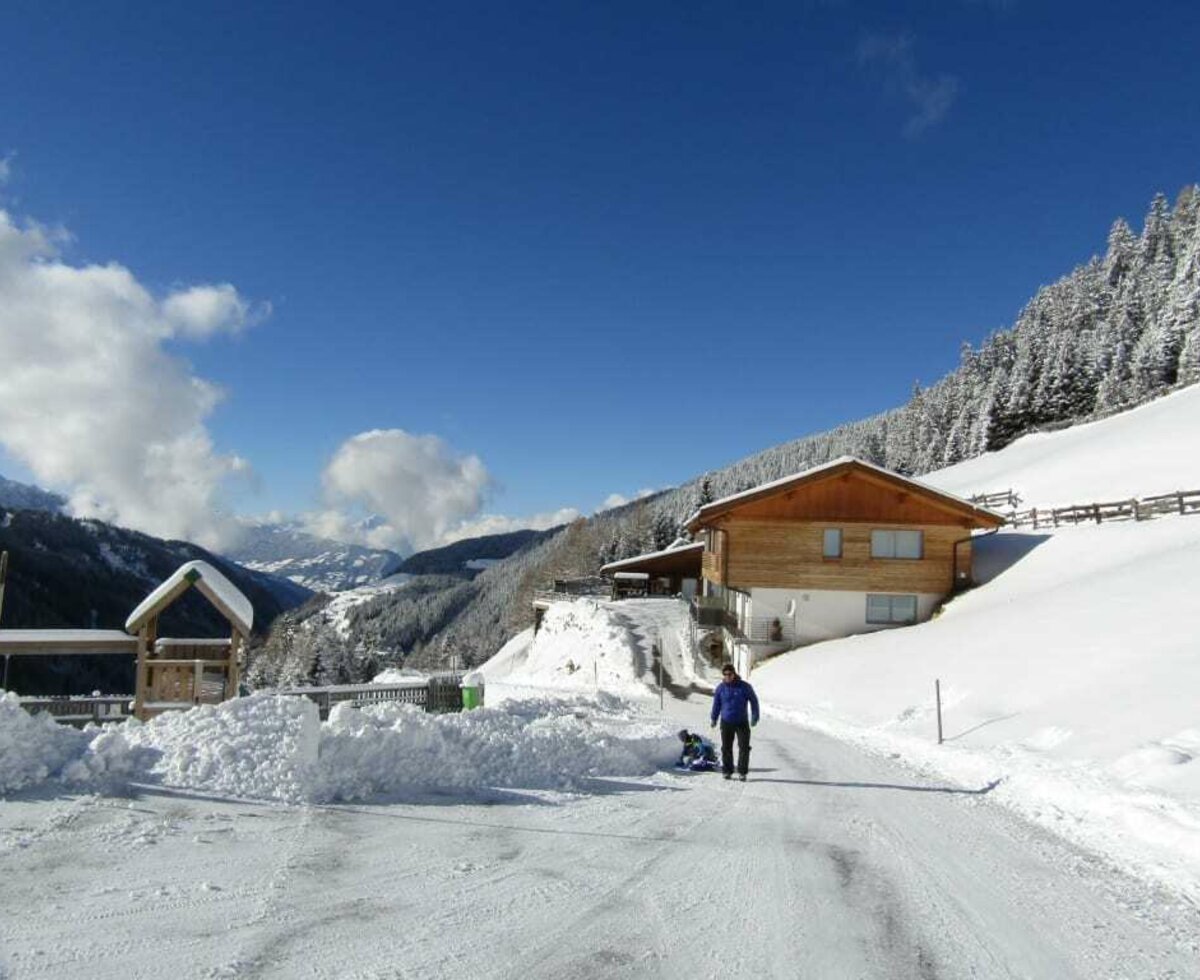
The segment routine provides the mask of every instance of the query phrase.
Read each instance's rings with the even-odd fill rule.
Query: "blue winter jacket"
[[[751,685],[740,678],[733,682],[722,681],[715,689],[711,713],[711,721],[716,722],[718,718],[724,723],[736,724],[757,723],[759,719],[759,704],[755,693]],[[747,704],[750,709],[750,718],[747,717]]]

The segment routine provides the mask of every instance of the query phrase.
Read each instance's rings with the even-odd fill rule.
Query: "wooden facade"
[[[728,557],[714,554],[704,575],[715,583],[741,589],[760,587],[808,590],[841,590],[875,592],[946,593],[953,588],[955,542],[959,542],[957,568],[969,578],[971,554],[969,536],[962,528],[939,525],[916,525],[876,522],[861,524],[846,522],[789,522],[731,519],[724,526],[728,536]],[[922,530],[924,551],[920,559],[890,558],[871,558],[871,530]],[[835,558],[823,556],[824,530],[829,527],[842,530],[842,556]]]
[[[712,584],[737,589],[765,588],[893,593],[949,593],[956,583],[970,580],[972,530],[1000,527],[1003,517],[856,460],[847,459],[771,485],[706,505],[687,525],[693,533],[704,530],[706,546],[702,559],[703,577]],[[872,558],[871,539],[874,530],[920,531],[923,547],[919,558]],[[824,531],[832,528],[841,530],[841,553],[837,557],[824,555]]]

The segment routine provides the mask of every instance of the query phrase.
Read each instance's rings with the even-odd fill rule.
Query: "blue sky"
[[[29,220],[70,231],[52,259],[75,269],[117,262],[158,299],[198,284],[232,284],[244,305],[235,328],[163,337],[162,353],[225,394],[196,417],[215,454],[246,461],[216,500],[242,512],[386,509],[399,539],[427,520],[441,529],[491,513],[516,519],[572,507],[589,513],[609,495],[674,484],[770,445],[895,406],[955,365],[959,347],[1011,322],[1035,290],[1099,251],[1114,217],[1139,225],[1152,195],[1200,180],[1200,10],[1193,4],[1112,5],[1012,2],[863,3],[847,2],[620,4],[232,4],[9,3],[0,71],[0,204],[28,234]],[[355,436],[377,430],[438,437],[432,452],[453,482],[464,457],[477,456],[483,471],[451,511],[412,510],[357,473],[329,500],[330,464]],[[84,492],[95,512],[137,524],[136,510],[96,499],[123,491],[76,466],[39,458],[36,433],[19,446],[1,436],[0,472]],[[401,486],[405,498],[442,492],[437,484]]]

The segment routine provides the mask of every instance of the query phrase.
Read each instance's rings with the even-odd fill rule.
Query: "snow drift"
[[[647,775],[669,764],[676,748],[669,723],[641,718],[630,703],[607,693],[569,698],[529,698],[461,714],[431,715],[409,705],[381,704],[362,709],[340,704],[323,725],[314,704],[304,699],[261,695],[159,716],[144,725],[135,721],[83,732],[57,726],[48,716],[30,717],[11,694],[0,700],[0,794],[48,783],[104,791],[118,781],[153,783],[223,796],[291,802],[364,799],[383,794],[450,793],[493,788],[584,790],[591,777]]]

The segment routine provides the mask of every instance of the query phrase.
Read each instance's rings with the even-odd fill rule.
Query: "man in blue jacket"
[[[759,722],[759,704],[753,688],[739,677],[731,663],[726,663],[722,668],[722,681],[715,690],[711,712],[711,724],[715,727],[719,717],[721,724],[722,764],[724,779],[731,779],[734,770],[733,757],[733,742],[736,735],[738,746],[737,770],[741,781],[745,781],[747,777],[750,751],[750,728]]]

